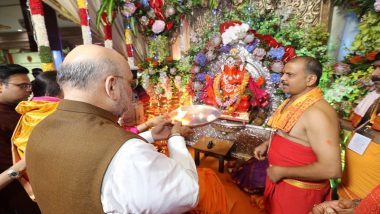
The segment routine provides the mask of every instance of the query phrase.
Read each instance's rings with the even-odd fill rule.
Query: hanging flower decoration
[[[122,12],[128,19],[128,23],[131,27],[134,33],[138,30],[145,35],[150,37],[156,35],[167,35],[169,36],[177,30],[181,20],[185,13],[189,12],[190,8],[185,4],[187,3],[182,1],[168,0],[165,1],[161,0],[149,0],[145,1],[133,0],[127,1]]]
[[[85,0],[77,0],[77,4],[79,12],[80,22],[82,32],[83,44],[92,44],[91,30],[89,26],[89,18],[87,5],[87,1]]]
[[[197,53],[194,54],[194,59],[191,70],[192,75],[188,85],[194,103],[212,105],[219,108],[226,114],[239,118],[246,110],[257,108],[266,110],[268,116],[274,110],[283,99],[283,95],[278,93],[278,84],[280,80],[280,75],[285,63],[296,56],[294,48],[290,46],[284,46],[271,36],[259,34],[254,30],[249,28],[247,24],[235,20],[222,23],[219,27],[219,33],[210,38],[205,47]]]
[[[41,66],[43,71],[50,71],[55,69],[54,62],[53,64],[53,59],[50,47],[45,23],[44,18],[44,12],[43,7],[42,0],[30,0],[29,5],[31,13],[31,17],[34,29],[35,29],[37,43],[39,50],[39,54],[41,61]]]

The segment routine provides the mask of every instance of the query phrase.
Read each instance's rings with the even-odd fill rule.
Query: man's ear
[[[4,85],[4,83],[2,82],[0,82],[0,93],[2,93]]]
[[[307,77],[307,86],[311,86],[316,85],[317,77],[315,74],[309,74]]]
[[[114,76],[108,76],[105,81],[105,90],[107,95],[113,100],[117,100],[119,96],[119,94],[117,88],[117,78]]]

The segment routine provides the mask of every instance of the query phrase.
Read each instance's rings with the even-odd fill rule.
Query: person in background
[[[358,104],[351,115],[349,123],[346,120],[341,123],[343,128],[353,131],[353,136],[346,149],[345,158],[346,162],[341,184],[338,187],[338,192],[339,198],[354,199],[363,199],[373,189],[380,183],[380,101],[380,52],[375,57],[373,64],[373,70],[371,79],[374,83],[374,90],[368,93],[364,99]],[[363,136],[359,139],[368,139],[366,140],[362,140],[359,143],[365,145],[365,150],[362,152],[358,151],[354,145],[357,143],[353,140],[355,136]]]
[[[331,201],[327,201],[320,204],[314,206],[312,210],[309,214],[353,214],[353,213],[358,214],[380,214],[380,183],[363,199],[344,199]]]
[[[34,127],[46,117],[55,111],[58,104],[63,95],[56,80],[57,72],[55,71],[49,71],[38,74],[32,82],[32,87],[33,97],[31,101],[22,101],[17,105],[16,110],[21,116],[21,117],[14,131],[11,139],[12,143],[13,162],[14,164],[23,159],[25,150],[31,133]],[[24,173],[19,180],[22,185],[31,198],[34,199],[34,195],[26,174]]]
[[[131,118],[127,118],[128,113],[124,113],[119,119],[119,123],[126,131],[130,131],[136,134],[146,131],[151,128],[165,121],[170,121],[170,117],[167,115],[160,115],[150,119],[150,120],[147,121],[136,126],[128,126],[128,122],[130,119]]]
[[[57,110],[42,121],[35,127],[30,137],[26,151],[26,160],[30,181],[39,206],[43,213],[71,213],[79,211],[83,213],[184,213],[197,205],[199,186],[195,164],[182,136],[190,128],[184,127],[179,123],[171,124],[159,124],[150,131],[137,135],[122,129],[117,123],[117,119],[125,112],[129,112],[132,107],[131,97],[132,93],[131,83],[132,77],[128,64],[124,57],[113,50],[94,45],[82,45],[75,48],[67,55],[58,72],[57,80],[64,94],[64,99],[60,101]],[[153,141],[167,139],[170,153],[169,158],[157,152],[152,144]]]
[[[22,159],[13,165],[7,170],[1,173],[0,176],[0,191],[10,183],[16,179],[20,178],[22,176],[23,172],[26,168],[26,166],[25,159]]]
[[[19,177],[18,173],[14,169],[10,171],[8,170],[12,165],[11,137],[20,117],[20,115],[14,110],[18,103],[24,100],[27,100],[31,93],[31,84],[27,75],[29,72],[26,68],[16,64],[5,64],[0,66],[0,143],[0,172],[7,171],[7,175],[14,180],[1,190],[0,191],[0,213],[28,213],[26,214],[40,213],[37,204],[30,199],[25,191],[20,184],[14,179]]]
[[[22,101],[17,105],[16,110],[20,115],[22,115],[16,128],[13,134],[11,139],[14,149],[18,151],[14,153],[14,160],[17,161],[23,158],[26,146],[30,135],[34,127],[41,121],[46,117],[55,111],[59,101],[63,96],[62,92],[56,80],[57,75],[57,71],[47,71],[49,72],[44,72],[38,75],[35,80],[32,81],[32,87],[33,97],[31,101]]]
[[[32,74],[35,79],[39,74],[43,73],[43,70],[40,68],[33,68],[32,70]]]
[[[255,148],[254,154],[257,159],[261,160],[265,159],[265,155],[268,149],[268,159],[269,165],[264,194],[264,202],[269,213],[273,214],[282,213],[303,214],[307,213],[312,209],[313,205],[329,199],[330,188],[329,179],[341,177],[341,163],[339,141],[339,121],[335,111],[323,98],[322,90],[318,86],[319,80],[322,74],[322,64],[312,57],[296,57],[289,61],[285,66],[282,74],[280,87],[285,93],[291,96],[281,104],[268,121],[268,125],[278,130],[271,138],[271,142],[267,141]]]

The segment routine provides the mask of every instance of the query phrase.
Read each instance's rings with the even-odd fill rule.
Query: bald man
[[[266,142],[255,149],[255,157],[263,160],[268,149],[268,160],[270,165],[267,176],[264,197],[269,213],[274,214],[288,213],[297,214],[306,214],[312,209],[313,205],[321,202],[328,198],[330,193],[329,178],[336,178],[341,176],[341,169],[339,139],[339,122],[335,111],[323,98],[322,92],[318,85],[322,72],[322,65],[315,59],[311,57],[296,57],[286,64],[282,73],[281,82],[281,89],[290,96],[274,113],[268,122],[271,127],[277,129],[277,133],[273,134],[270,142]]]
[[[181,135],[189,130],[177,123],[173,127],[166,124],[161,124],[149,131],[138,135],[127,133],[117,125],[117,120],[124,112],[132,112],[132,93],[131,84],[133,80],[127,61],[120,55],[113,50],[93,45],[78,46],[69,53],[62,64],[57,76],[57,80],[64,93],[64,98],[60,103],[57,110],[36,126],[30,137],[26,153],[26,160],[30,181],[38,204],[43,213],[65,214],[74,213],[184,213],[197,205],[199,187],[196,167]],[[156,140],[168,139],[169,157],[157,152],[151,143]]]

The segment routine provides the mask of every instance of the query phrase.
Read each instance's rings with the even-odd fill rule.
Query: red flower
[[[135,2],[135,6],[138,10],[139,9],[142,7],[142,4],[139,2]]]
[[[149,25],[151,28],[152,24],[153,26],[154,20],[150,18],[148,23],[148,27]]]
[[[352,56],[349,60],[350,63],[352,64],[356,64],[363,61],[365,58],[365,57],[358,55],[354,55],[356,56]]]
[[[379,53],[377,51],[373,51],[368,53],[367,54],[366,56],[367,60],[372,61],[376,58],[374,57]]]
[[[163,0],[149,0],[149,4],[151,8],[156,9],[154,8],[159,8],[163,7],[164,3]]]
[[[167,22],[166,25],[166,30],[169,31],[172,29],[174,24],[171,22]]]
[[[241,21],[235,20],[233,21],[224,22],[224,23],[220,25],[220,33],[223,34],[228,28],[232,26],[241,25],[242,23]]]
[[[264,35],[263,38],[263,40],[265,40],[267,45],[274,48],[278,48],[280,45],[272,36],[268,35]]]
[[[289,60],[290,60],[297,56],[294,48],[290,46],[286,46],[285,49],[285,53],[282,59],[286,64]]]

